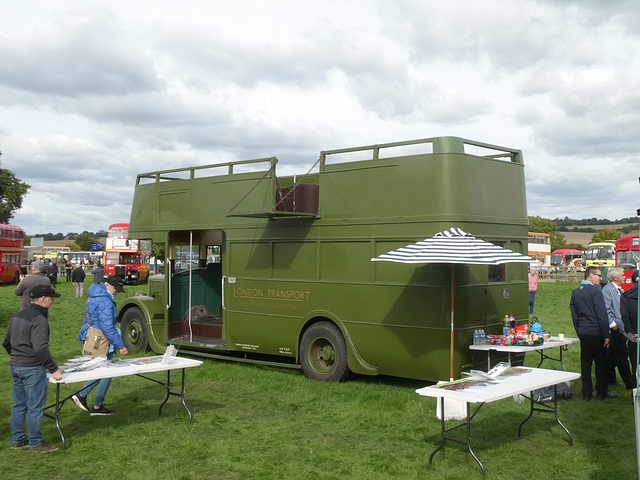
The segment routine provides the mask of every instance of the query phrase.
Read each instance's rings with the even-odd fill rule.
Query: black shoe
[[[44,441],[35,447],[30,447],[30,451],[32,452],[41,453],[48,453],[59,450],[58,449],[58,447],[46,444]]]
[[[22,449],[28,447],[28,441],[25,437],[24,439],[16,443],[13,443],[11,449]]]
[[[71,398],[73,402],[77,407],[86,412],[89,412],[89,409],[87,405],[86,397],[84,397],[80,395],[73,395]]]
[[[585,402],[589,402],[594,399],[593,398],[591,395],[583,395],[582,398]]]
[[[90,415],[93,416],[105,416],[114,414],[117,412],[114,410],[110,410],[103,405],[97,408],[94,407],[91,411]]]
[[[598,400],[614,399],[617,398],[618,395],[616,393],[612,392],[607,392],[606,394],[602,395],[598,395]]]
[[[624,384],[618,381],[611,381],[613,382],[609,382],[609,385],[621,387],[625,385]]]

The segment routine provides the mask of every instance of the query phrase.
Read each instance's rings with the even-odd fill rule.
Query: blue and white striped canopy
[[[444,263],[496,265],[505,263],[522,262],[532,262],[532,258],[513,251],[476,238],[458,228],[451,228],[425,240],[388,252],[371,259],[373,261],[388,261],[402,263]]]

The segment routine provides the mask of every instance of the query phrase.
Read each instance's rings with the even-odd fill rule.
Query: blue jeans
[[[13,445],[24,440],[26,436],[24,428],[25,418],[27,427],[29,447],[36,447],[43,441],[41,429],[47,394],[47,371],[43,366],[25,367],[10,366],[13,385],[13,396],[14,404],[12,410],[10,423],[11,427]]]
[[[536,291],[529,291],[529,305],[530,309],[529,314],[533,314],[534,312],[534,306],[536,294]]]
[[[82,389],[78,394],[83,397],[87,397],[92,390],[98,386],[94,403],[95,406],[102,406],[106,397],[112,378],[105,378],[107,379],[102,379],[98,382],[94,381],[89,381],[84,385]],[[107,355],[107,359],[110,360],[114,357],[115,351],[111,352]]]

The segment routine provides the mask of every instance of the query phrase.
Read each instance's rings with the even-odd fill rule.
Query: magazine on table
[[[494,382],[498,382],[498,377],[506,370],[511,367],[510,362],[500,362],[487,372],[482,371],[478,370],[471,370],[468,372],[462,372],[462,376],[473,379],[490,381]]]

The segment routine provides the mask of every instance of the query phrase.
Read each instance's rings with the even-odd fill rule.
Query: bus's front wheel
[[[133,351],[148,351],[148,338],[146,324],[146,320],[142,312],[137,308],[130,308],[123,315],[121,323],[122,338],[127,349]]]
[[[349,373],[347,362],[347,350],[345,340],[340,330],[332,323],[323,321],[312,325],[304,332],[300,344],[300,360],[304,374],[311,379],[329,382],[338,382],[346,379]]]

